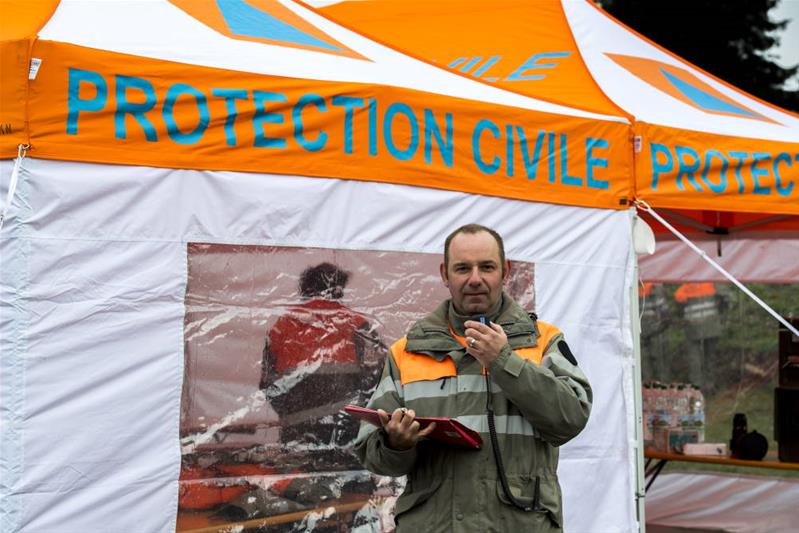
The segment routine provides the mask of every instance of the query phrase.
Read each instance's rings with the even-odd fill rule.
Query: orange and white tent
[[[783,282],[799,279],[799,176],[799,117],[757,99],[690,64],[613,19],[589,0],[501,0],[489,2],[462,0],[372,0],[314,3],[326,14],[377,39],[491,85],[514,92],[588,110],[625,116],[634,124],[628,147],[634,158],[634,196],[655,208],[679,230],[693,233],[707,253],[719,259],[722,265],[741,279]],[[724,279],[694,254],[685,255],[682,243],[664,240],[655,256],[642,258],[642,275],[651,280],[678,281],[690,275],[709,280]],[[652,221],[656,233],[669,237],[662,225]]]
[[[659,168],[657,186],[636,186],[644,199],[702,197],[724,176],[700,169],[727,161],[727,183],[737,184],[729,150],[755,151],[748,144],[684,145],[698,153],[695,163],[674,137],[671,108],[653,109],[664,121],[644,125],[600,94],[588,78],[577,84],[595,96],[574,106],[505,90],[403,54],[289,0],[143,0],[95,2],[1,2],[0,179],[2,190],[0,309],[0,518],[4,531],[183,531],[220,525],[217,505],[234,492],[262,505],[246,517],[272,520],[301,511],[276,477],[330,482],[322,503],[340,499],[343,484],[336,473],[281,468],[289,450],[279,447],[279,419],[259,387],[265,332],[297,298],[296,281],[307,266],[329,260],[353,273],[343,302],[369,319],[388,343],[446,293],[435,276],[445,234],[466,222],[481,222],[503,233],[516,276],[511,290],[544,320],[560,326],[595,388],[594,416],[580,436],[562,448],[560,470],[567,530],[637,531],[634,320],[636,258],[631,240],[636,168]],[[727,139],[728,127],[745,122],[768,139],[769,164],[753,155],[740,166],[748,197],[795,207],[795,121],[765,105],[746,100],[747,118],[720,114],[713,129],[696,131],[700,139]],[[385,529],[392,493],[379,483],[382,493],[359,506],[351,500],[342,505],[373,530]],[[612,78],[617,64],[633,79],[640,65],[622,67],[632,53],[621,46],[593,59]],[[517,74],[522,78],[563,58],[548,49]],[[327,503],[301,519],[306,530],[324,522],[337,507]],[[589,35],[597,14],[588,7],[567,3]],[[646,139],[640,154],[629,148],[636,133]],[[768,199],[758,198],[752,178],[772,192]],[[704,111],[689,111],[691,124],[704,124]],[[643,108],[649,109],[647,83],[639,82]],[[716,88],[726,98],[738,98],[730,88]],[[735,197],[729,186],[712,198]]]

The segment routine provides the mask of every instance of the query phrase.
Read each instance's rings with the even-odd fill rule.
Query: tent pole
[[[642,369],[640,336],[641,332],[641,316],[639,306],[638,289],[640,282],[637,255],[633,250],[633,270],[629,296],[630,302],[630,314],[633,350],[633,366],[632,370],[635,419],[635,464],[636,480],[635,491],[638,529],[640,533],[645,533],[646,526],[645,521],[645,490],[644,486],[645,478],[643,428],[642,399]],[[633,213],[633,218],[637,217],[637,213]]]

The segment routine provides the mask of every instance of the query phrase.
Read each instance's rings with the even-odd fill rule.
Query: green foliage
[[[797,73],[798,67],[785,68],[775,63],[767,51],[779,43],[781,32],[786,27],[787,21],[772,21],[767,13],[777,4],[777,0],[682,0],[661,1],[641,0],[600,0],[601,6],[613,16],[653,41],[690,62],[739,88],[774,104],[795,112],[799,111],[799,90],[787,91],[783,89],[784,83]]]

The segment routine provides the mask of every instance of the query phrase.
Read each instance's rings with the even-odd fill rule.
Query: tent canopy
[[[297,509],[299,502],[274,496],[293,479],[312,478],[314,486],[343,491],[340,472],[295,471],[308,465],[275,438],[282,421],[259,387],[265,332],[297,301],[296,282],[305,268],[331,261],[353,274],[343,303],[366,316],[390,343],[445,294],[436,270],[444,236],[465,222],[481,222],[500,231],[518,276],[513,283],[534,311],[563,330],[595,388],[593,417],[585,431],[559,451],[566,520],[574,530],[635,530],[635,429],[630,298],[634,293],[631,209],[633,164],[630,119],[621,113],[572,107],[503,90],[393,50],[290,0],[146,0],[116,2],[4,3],[0,50],[3,86],[0,95],[0,176],[3,186],[19,178],[0,236],[2,279],[0,283],[0,447],[0,516],[3,531],[170,531],[200,517],[211,527],[214,517],[188,508],[192,486],[253,490],[266,515]],[[351,508],[378,531],[392,499]],[[326,516],[330,499],[319,499],[320,515],[309,516],[305,525]],[[603,478],[601,487],[583,475],[588,468]],[[12,161],[21,145],[29,145],[27,159]],[[581,513],[586,502],[602,513]]]
[[[125,2],[121,3],[63,2],[47,24],[33,19],[53,12],[42,3],[3,42],[3,97],[1,122],[12,132],[0,138],[0,155],[13,158],[19,144],[30,144],[32,157],[169,167],[254,171],[263,168],[264,158],[281,157],[280,172],[417,185],[502,197],[621,209],[630,201],[632,156],[627,149],[629,122],[624,116],[581,110],[503,91],[403,55],[345,29],[312,12],[270,0],[253,5],[239,0],[174,2]]]
[[[464,0],[379,0],[371,1],[320,2],[324,13],[387,43],[490,84],[523,94],[596,112],[622,114],[634,122],[634,131],[629,141],[635,160],[635,196],[653,207],[667,209],[723,232],[757,220],[761,223],[747,226],[748,230],[798,229],[799,205],[799,118],[742,92],[663,49],[612,18],[590,1],[539,0],[535,1],[503,0],[488,3]],[[693,224],[675,220],[681,229],[705,231]],[[791,219],[773,220],[772,214],[794,215]]]

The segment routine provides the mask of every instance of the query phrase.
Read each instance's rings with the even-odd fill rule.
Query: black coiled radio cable
[[[543,510],[540,506],[539,496],[540,492],[540,477],[536,476],[535,481],[534,496],[530,503],[524,503],[515,497],[511,492],[505,472],[498,441],[495,425],[493,405],[493,398],[491,392],[491,383],[490,376],[487,369],[485,369],[486,384],[487,392],[487,402],[486,406],[488,419],[489,433],[498,474],[503,491],[509,501],[516,507],[526,512],[538,512]],[[523,500],[529,500],[527,497]]]

